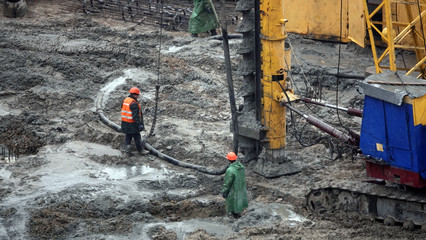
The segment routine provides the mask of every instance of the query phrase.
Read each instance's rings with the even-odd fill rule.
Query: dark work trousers
[[[142,142],[141,140],[141,136],[138,132],[137,134],[126,134],[125,141],[126,145],[130,145],[131,143],[132,138],[134,139],[136,146],[137,150],[139,151],[143,150]]]

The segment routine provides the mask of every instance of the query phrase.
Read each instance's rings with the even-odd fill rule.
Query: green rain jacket
[[[222,194],[226,199],[226,211],[228,212],[241,213],[244,209],[248,207],[248,203],[246,187],[245,172],[244,166],[238,161],[234,161],[236,162],[230,164],[226,171],[224,183],[222,190]]]
[[[202,32],[206,32],[219,27],[219,23],[215,9],[213,3],[209,0],[194,0],[194,7],[189,21],[188,32],[192,34],[196,34]]]

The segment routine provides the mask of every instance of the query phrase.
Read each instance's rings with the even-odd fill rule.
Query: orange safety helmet
[[[233,152],[229,152],[227,155],[227,159],[230,161],[235,161],[237,159],[237,155]]]
[[[138,94],[139,95],[140,94],[140,90],[136,87],[132,87],[129,91],[129,93],[134,94]]]

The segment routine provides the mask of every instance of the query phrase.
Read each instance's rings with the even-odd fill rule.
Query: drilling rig
[[[422,80],[426,61],[425,53],[426,49],[424,29],[426,2],[418,0],[402,1],[380,0],[367,0],[347,1],[340,0],[336,7],[342,7],[343,3],[350,8],[350,4],[362,5],[359,15],[364,17],[363,26],[367,29],[376,71],[359,84],[362,91],[365,95],[362,125],[359,141],[357,136],[340,132],[308,116],[307,121],[331,135],[359,148],[366,163],[367,176],[399,184],[412,191],[401,192],[392,187],[373,184],[369,182],[333,182],[321,183],[306,195],[306,207],[311,211],[318,214],[324,214],[339,210],[361,213],[383,220],[387,223],[401,222],[408,230],[418,225],[426,229],[426,194],[423,189],[426,185],[426,155],[422,149],[426,149],[426,81]],[[285,110],[299,111],[287,103],[298,99],[291,88],[287,75],[291,65],[290,49],[286,47],[286,37],[284,11],[286,0],[239,0],[235,10],[242,13],[243,19],[236,30],[244,36],[238,52],[243,57],[237,73],[243,77],[243,83],[239,93],[245,101],[238,114],[238,130],[240,149],[244,156],[244,161],[258,159],[257,167],[254,171],[266,177],[276,177],[299,172],[298,168],[285,158],[286,125]],[[409,68],[404,60],[404,67],[398,67],[397,55],[402,50],[414,51],[416,62]],[[416,77],[409,76],[416,72]]]

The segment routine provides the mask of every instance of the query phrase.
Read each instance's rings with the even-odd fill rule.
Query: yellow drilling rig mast
[[[285,40],[286,38],[284,13],[283,8],[283,1],[266,0],[260,6],[260,31],[261,53],[261,87],[262,91],[261,104],[262,109],[261,114],[261,123],[266,129],[265,135],[267,140],[266,144],[269,157],[278,158],[282,156],[285,145],[286,133],[286,127],[285,108],[280,105],[280,101],[285,87],[287,87],[286,80],[287,74],[287,70],[285,62]]]

